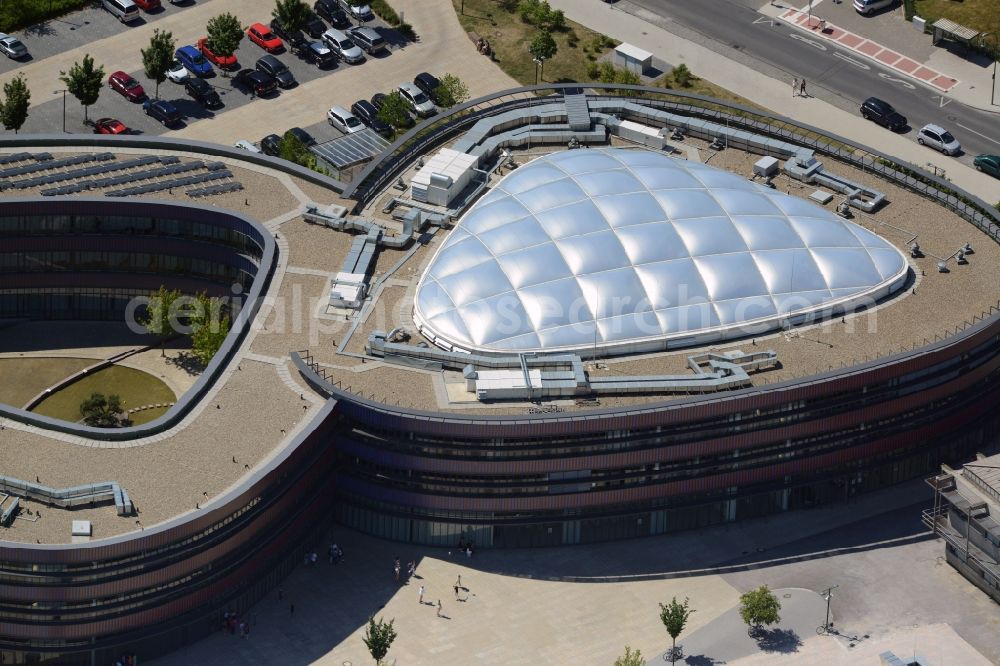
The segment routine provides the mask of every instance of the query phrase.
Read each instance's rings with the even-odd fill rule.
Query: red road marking
[[[850,48],[855,48],[862,43],[864,39],[858,36],[848,32],[844,32],[838,41],[846,46]]]
[[[939,74],[925,67],[922,67],[916,71],[913,75],[925,81],[929,81],[933,78]]]
[[[940,75],[931,81],[930,82],[931,84],[945,91],[949,90],[958,82],[954,79],[943,75]]]
[[[876,59],[888,65],[892,65],[903,57],[899,54],[888,50],[882,50],[876,57]]]
[[[883,50],[883,47],[875,43],[866,40],[861,45],[857,47],[857,50],[871,57],[873,57],[878,53]]]
[[[912,73],[916,69],[921,65],[914,61],[907,58],[904,59],[896,63],[894,67],[908,74]]]

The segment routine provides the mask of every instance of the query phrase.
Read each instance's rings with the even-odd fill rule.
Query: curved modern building
[[[272,158],[170,139],[124,138],[134,153],[206,152],[224,160],[246,189],[194,207],[176,190],[170,200],[53,197],[5,201],[0,228],[0,325],[19,326],[26,320],[116,318],[130,298],[164,285],[188,292],[247,295],[242,315],[219,356],[170,414],[138,428],[101,432],[0,405],[2,480],[34,507],[45,492],[112,480],[128,491],[138,513],[126,517],[107,504],[42,508],[42,519],[0,527],[0,652],[4,663],[102,663],[129,651],[147,659],[218,629],[224,610],[243,612],[281,580],[333,521],[385,538],[435,546],[471,539],[479,547],[552,546],[652,535],[832,502],[933,472],[996,439],[1000,421],[993,408],[1000,393],[999,220],[988,206],[942,181],[885,166],[891,159],[860,147],[816,143],[816,128],[774,128],[745,108],[727,126],[764,152],[806,145],[845,181],[878,163],[887,206],[849,221],[807,200],[815,185],[769,189],[746,179],[757,156],[732,148],[712,155],[712,167],[638,147],[622,122],[662,127],[665,112],[710,126],[720,111],[683,95],[649,89],[634,97],[584,95],[592,123],[572,136],[591,148],[565,151],[571,92],[558,87],[545,97],[507,92],[457,109],[452,122],[427,121],[386,151],[350,185],[328,180]],[[390,189],[421,157],[411,148],[450,142],[478,158],[467,207],[444,213]],[[331,283],[364,281],[370,300],[360,312],[344,311],[330,299]],[[522,396],[497,402],[480,400],[476,385],[486,375]],[[76,517],[93,521],[93,539],[74,544],[67,528]],[[82,151],[65,137],[40,137],[46,150]],[[534,390],[555,385],[566,392],[544,399]],[[688,145],[707,152],[708,141],[692,132]],[[501,178],[510,155],[521,165]],[[399,242],[399,228],[411,230],[413,242]],[[317,203],[303,215],[303,192]],[[778,363],[739,363],[764,356]],[[395,219],[381,211],[392,198]],[[915,237],[928,256],[910,249]]]

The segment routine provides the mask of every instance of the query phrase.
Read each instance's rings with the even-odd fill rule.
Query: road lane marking
[[[965,130],[973,133],[996,144],[1000,145],[1000,141],[999,141],[965,126],[961,124],[956,122],[955,124],[959,127],[963,128]]]
[[[939,98],[939,108],[942,108],[953,101],[951,98],[947,98],[942,95],[936,95],[931,98]]]
[[[833,51],[833,55],[859,68],[866,70],[871,70],[871,67],[865,63],[858,61],[854,59],[849,56],[837,51]]]
[[[790,37],[797,40],[804,42],[820,50],[824,51],[828,50],[826,46],[821,43],[803,36],[794,33],[790,33]]]
[[[879,76],[889,81],[895,82],[900,84],[912,90],[916,88],[914,85],[905,80],[893,77],[890,75],[879,71]]]

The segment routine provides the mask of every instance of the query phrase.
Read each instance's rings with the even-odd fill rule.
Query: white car
[[[365,129],[365,125],[355,116],[350,111],[339,106],[335,106],[328,110],[327,117],[329,124],[344,133],[349,134],[361,131]]]
[[[18,59],[28,55],[27,48],[15,37],[4,33],[0,33],[0,51],[9,58],[14,59]]]
[[[947,155],[954,156],[959,154],[962,150],[959,142],[946,129],[934,124],[927,124],[920,129],[917,136],[917,142],[921,145],[925,145],[940,151]]]
[[[403,83],[398,86],[398,90],[400,94],[414,112],[421,117],[430,117],[436,113],[436,107],[426,94],[418,88],[413,83]]]
[[[865,15],[869,15],[874,12],[888,7],[895,4],[896,0],[854,0],[853,6],[858,13]]]
[[[191,77],[192,73],[182,64],[178,60],[174,60],[167,72],[166,75],[169,80],[175,83],[182,83],[187,79]]]
[[[260,148],[251,142],[244,140],[240,140],[234,144],[234,147],[245,150],[252,153],[261,153]]]

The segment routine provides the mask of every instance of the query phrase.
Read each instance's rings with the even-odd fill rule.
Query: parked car
[[[863,15],[870,15],[875,12],[882,9],[887,8],[895,4],[896,0],[854,0],[853,5],[856,11]]]
[[[281,137],[276,134],[269,134],[262,139],[259,144],[261,150],[265,155],[274,156],[278,156],[280,152]]]
[[[242,69],[234,77],[234,84],[246,92],[250,92],[259,97],[267,96],[277,91],[278,84],[274,78],[267,74],[254,69]]]
[[[112,118],[101,118],[95,122],[95,133],[101,134],[114,135],[128,133],[128,129],[123,123],[116,119]]]
[[[320,17],[314,12],[310,12],[309,17],[301,30],[313,38],[319,38],[326,29],[326,25]],[[270,23],[270,28],[278,37],[287,41],[291,38],[291,36],[299,31],[287,31],[279,18],[273,18]]]
[[[263,56],[257,60],[255,67],[257,70],[269,75],[275,79],[281,88],[289,88],[296,85],[295,77],[285,64],[272,55],[268,54]]]
[[[299,142],[308,147],[316,144],[317,143],[314,137],[302,128],[298,127],[294,127],[287,130],[286,134],[290,134],[296,138]]]
[[[175,125],[181,121],[181,115],[177,108],[170,102],[163,100],[146,100],[143,104],[143,110],[146,115],[160,122],[165,126]]]
[[[188,78],[192,76],[191,72],[178,60],[174,60],[166,73],[166,78],[175,83],[183,83]]]
[[[297,51],[306,61],[316,65],[321,69],[336,66],[337,57],[325,42],[321,41],[311,41],[296,49]]]
[[[439,79],[426,72],[420,72],[413,80],[414,85],[428,96],[433,102],[438,103],[439,101],[437,94],[437,90],[440,85]]]
[[[19,59],[28,55],[27,49],[22,42],[15,37],[4,33],[0,33],[0,51],[9,58],[14,59]]]
[[[336,55],[339,59],[352,64],[356,64],[364,61],[364,55],[361,49],[350,39],[346,33],[336,29],[329,29],[323,33],[322,39]]]
[[[412,83],[403,83],[398,86],[398,90],[403,98],[417,115],[421,117],[430,117],[436,113],[436,107],[426,94],[423,92]]]
[[[377,93],[371,97],[370,103],[377,111],[381,109],[383,101],[388,95],[381,93]],[[402,124],[402,127],[412,127],[415,123],[414,119],[408,114],[407,114]]]
[[[222,108],[223,104],[217,92],[212,85],[203,79],[192,77],[185,81],[185,88],[188,95],[208,109],[217,109]]]
[[[239,68],[239,64],[235,55],[224,56],[214,53],[209,46],[209,42],[207,37],[202,37],[196,41],[196,47],[208,61],[225,70],[231,70]]]
[[[270,53],[278,52],[283,49],[283,43],[281,39],[275,35],[269,27],[261,23],[253,23],[247,30],[247,37],[253,42]]]
[[[145,91],[139,82],[127,73],[122,71],[116,71],[110,75],[108,82],[109,87],[123,96],[130,101],[135,102],[141,102],[147,98]]]
[[[350,20],[346,12],[341,9],[339,4],[339,0],[317,0],[313,6],[314,11],[321,17],[329,22],[333,28],[340,29],[344,29],[350,27]]]
[[[358,46],[368,54],[374,54],[387,51],[387,44],[380,34],[375,30],[369,27],[361,26],[348,29],[347,34],[355,43]]]
[[[974,158],[974,167],[978,170],[991,175],[1000,179],[1000,156],[984,154]]]
[[[388,137],[392,134],[392,128],[378,117],[378,111],[368,100],[360,100],[351,105],[350,112],[357,117],[366,125],[378,133]]]
[[[338,106],[334,106],[329,109],[327,113],[327,117],[329,124],[344,133],[349,134],[362,131],[365,127],[357,117],[342,107]]]
[[[359,21],[368,21],[374,19],[374,14],[369,5],[365,4],[361,5],[352,5],[349,0],[340,0],[341,8],[351,17]]]
[[[927,124],[918,131],[917,138],[917,142],[921,145],[926,145],[936,149],[947,155],[955,156],[961,152],[961,145],[946,129],[934,124]]]
[[[234,145],[234,147],[245,150],[252,153],[260,153],[261,151],[256,145],[248,141],[244,140],[238,140]]]
[[[161,8],[161,4],[160,0],[132,0],[139,8],[144,10],[148,12]]]
[[[900,131],[907,127],[908,122],[906,118],[897,112],[891,105],[884,101],[874,97],[870,97],[862,103],[860,110],[862,116],[866,119],[877,123],[893,131]]]
[[[214,71],[211,65],[197,48],[191,45],[186,45],[176,50],[175,57],[192,75],[203,77],[212,75]]]

